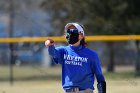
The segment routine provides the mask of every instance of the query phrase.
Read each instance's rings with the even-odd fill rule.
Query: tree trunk
[[[136,75],[140,75],[140,48],[139,47],[140,41],[136,41],[136,60],[135,65]]]
[[[107,68],[108,73],[109,72],[114,72],[114,64],[115,66],[114,57],[114,42],[109,42],[107,43],[108,47],[109,55],[109,60]]]

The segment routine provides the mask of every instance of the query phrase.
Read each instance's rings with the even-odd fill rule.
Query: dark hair
[[[87,47],[87,44],[85,40],[85,37],[81,40],[80,45]],[[83,25],[79,23],[78,24],[84,29],[85,29]]]
[[[87,47],[87,44],[84,37],[80,42],[80,45]]]

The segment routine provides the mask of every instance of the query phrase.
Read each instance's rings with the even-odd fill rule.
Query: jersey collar
[[[75,46],[69,45],[69,47],[73,50],[77,51],[81,50],[84,46],[80,45],[79,46]]]

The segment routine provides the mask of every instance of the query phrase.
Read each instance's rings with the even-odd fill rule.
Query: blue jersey
[[[62,66],[62,85],[65,90],[68,89],[70,89],[72,87],[78,87],[82,89],[88,89],[86,88],[94,89],[93,84],[94,86],[94,77],[95,75],[98,83],[104,81],[105,81],[104,76],[103,76],[101,68],[99,59],[97,53],[85,47],[80,45],[81,46],[75,47],[70,45],[68,46],[63,46],[55,48],[54,46],[50,46],[48,50],[50,55],[51,55],[55,63],[60,63]]]

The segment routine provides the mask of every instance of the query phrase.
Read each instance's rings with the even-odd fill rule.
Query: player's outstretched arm
[[[49,55],[53,57],[54,58],[56,58],[58,54],[57,50],[55,48],[54,44],[54,40],[50,39],[48,39],[45,41],[45,45],[47,49],[48,48]]]
[[[54,44],[54,40],[50,39],[49,39],[45,41],[45,45],[47,49],[48,48],[49,55],[50,55],[55,63],[61,63],[62,62],[61,59],[61,55],[60,51],[61,53],[60,49],[56,48],[55,48]]]

